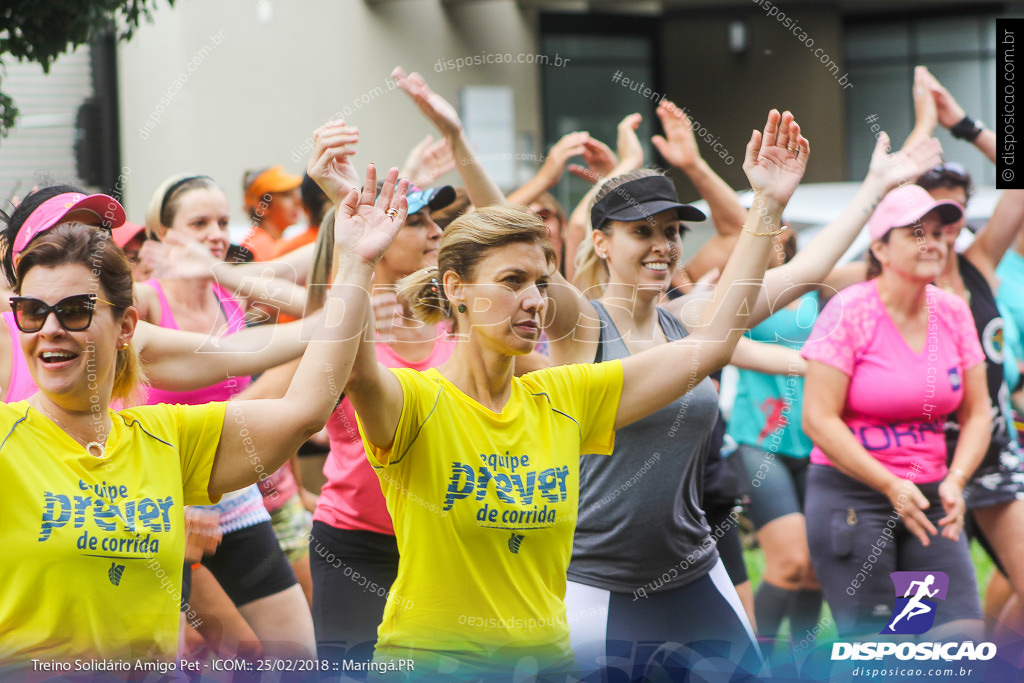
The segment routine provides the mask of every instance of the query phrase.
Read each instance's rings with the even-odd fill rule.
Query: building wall
[[[540,109],[537,66],[528,64],[485,64],[447,71],[439,61],[487,54],[536,52],[535,18],[511,0],[444,5],[438,0],[398,0],[378,3],[359,0],[221,0],[217,1],[182,0],[172,9],[160,3],[152,24],[144,26],[129,43],[120,46],[119,67],[122,157],[125,168],[125,202],[131,218],[141,220],[152,192],[164,178],[175,173],[194,172],[212,175],[227,191],[234,222],[243,222],[241,180],[244,170],[280,163],[295,174],[305,169],[308,138],[317,126],[349,107],[348,121],[361,129],[356,164],[400,165],[411,147],[434,129],[400,90],[387,90],[387,78],[394,65],[422,72],[434,89],[456,104],[461,86],[504,85],[514,88],[516,135],[539,141]]]
[[[89,46],[82,45],[74,52],[61,56],[46,75],[37,63],[8,61],[3,79],[3,90],[14,99],[20,113],[17,123],[7,138],[0,140],[0,208],[10,210],[5,201],[13,195],[24,197],[34,186],[56,183],[83,184],[77,175],[74,147],[77,112],[83,101],[93,94],[93,86]]]
[[[742,170],[743,151],[753,128],[761,129],[771,107],[793,111],[812,147],[812,156],[805,180],[811,182],[846,180],[846,128],[843,88],[836,79],[844,75],[841,16],[835,9],[796,5],[791,8],[794,23],[790,29],[752,2],[750,8],[731,8],[727,11],[685,11],[666,15],[661,36],[663,82],[667,96],[692,113],[694,120],[706,129],[709,137],[700,143],[703,154],[715,170],[735,189],[749,187]],[[741,55],[731,52],[728,43],[728,26],[732,20],[743,20],[747,29],[747,48]],[[717,140],[726,147],[735,161],[729,165],[709,151],[708,139]],[[835,76],[813,52],[819,49],[838,65]],[[801,26],[800,37],[814,42],[810,49],[791,30]],[[683,196],[692,196],[687,183],[680,183]]]

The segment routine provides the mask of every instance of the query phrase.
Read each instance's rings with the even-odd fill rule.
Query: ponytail
[[[451,305],[445,294],[440,271],[436,265],[415,272],[401,279],[398,284],[399,297],[408,307],[412,312],[415,318],[429,325],[436,325],[451,317]],[[454,329],[454,318],[452,321]]]
[[[593,241],[593,232],[579,244],[574,261],[576,269],[572,284],[580,291],[585,292],[589,296],[599,297],[607,283],[609,278],[607,267],[603,260],[598,257]]]

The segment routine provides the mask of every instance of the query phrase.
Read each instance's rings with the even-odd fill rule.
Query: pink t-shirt
[[[189,391],[172,391],[149,387],[147,392],[145,404],[150,405],[161,403],[198,405],[216,401],[228,401],[250,384],[250,377],[237,377],[228,379],[201,389]],[[245,311],[229,291],[214,282],[212,287],[219,300],[227,322],[227,329],[222,331],[222,335],[235,333],[245,328]],[[176,321],[162,286],[158,280],[152,279],[144,283],[153,287],[157,292],[161,307],[160,327],[170,329],[180,329]]]
[[[12,348],[11,353],[11,374],[10,383],[4,395],[4,402],[11,403],[26,399],[37,392],[38,388],[31,376],[20,342],[19,332],[12,312],[4,312],[2,315],[7,324],[10,335]]]
[[[944,426],[946,416],[957,409],[963,397],[964,372],[984,360],[971,312],[961,298],[930,285],[925,289],[929,316],[924,348],[918,354],[907,345],[880,298],[875,279],[845,288],[826,305],[801,353],[805,358],[831,365],[850,377],[842,419],[865,449],[892,473],[922,483],[938,481],[945,476],[947,455]],[[832,465],[825,454],[816,445],[810,456],[813,464]]]
[[[381,482],[370,465],[359,433],[353,407],[346,396],[326,423],[331,447],[323,469],[326,481],[322,488],[313,519],[341,529],[365,530],[394,536],[393,526],[381,489]],[[456,344],[449,336],[445,326],[439,325],[437,329],[438,335],[431,353],[423,361],[412,363],[401,357],[387,343],[376,343],[377,360],[386,367],[405,368],[423,371],[443,363],[451,356]]]
[[[265,479],[258,482],[258,486],[263,497],[264,506],[269,513],[274,513],[298,493],[298,487],[289,462],[285,462],[278,470]]]

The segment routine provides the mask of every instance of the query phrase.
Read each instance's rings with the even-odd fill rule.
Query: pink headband
[[[86,210],[95,214],[104,227],[111,229],[121,226],[126,220],[125,210],[118,201],[111,197],[103,194],[86,195],[78,193],[64,193],[46,200],[30,214],[21,227],[15,240],[12,251],[12,257],[16,265],[21,253],[36,236],[61,223],[66,215],[77,210]]]

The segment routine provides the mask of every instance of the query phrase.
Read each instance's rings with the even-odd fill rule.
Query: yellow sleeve
[[[211,471],[225,421],[227,402],[213,402],[200,405],[178,405],[169,407],[177,411],[179,440],[178,445],[182,477],[184,500],[185,505],[204,505],[218,503],[220,496],[210,499],[208,489]]]
[[[622,392],[623,376],[621,360],[613,360],[594,364],[579,364],[559,366],[528,374],[522,379],[536,384],[538,388],[548,393],[553,407],[572,417],[579,424],[581,441],[581,453],[610,455],[614,447],[614,424]]]
[[[419,415],[424,414],[421,409],[425,402],[430,404],[427,413],[436,402],[440,389],[435,383],[421,376],[420,372],[407,368],[389,368],[401,384],[403,395],[403,408],[392,445],[388,448],[381,448],[369,442],[363,429],[360,417],[356,414],[357,423],[368,459],[373,467],[385,467],[395,465],[401,462],[417,436],[422,422]]]

